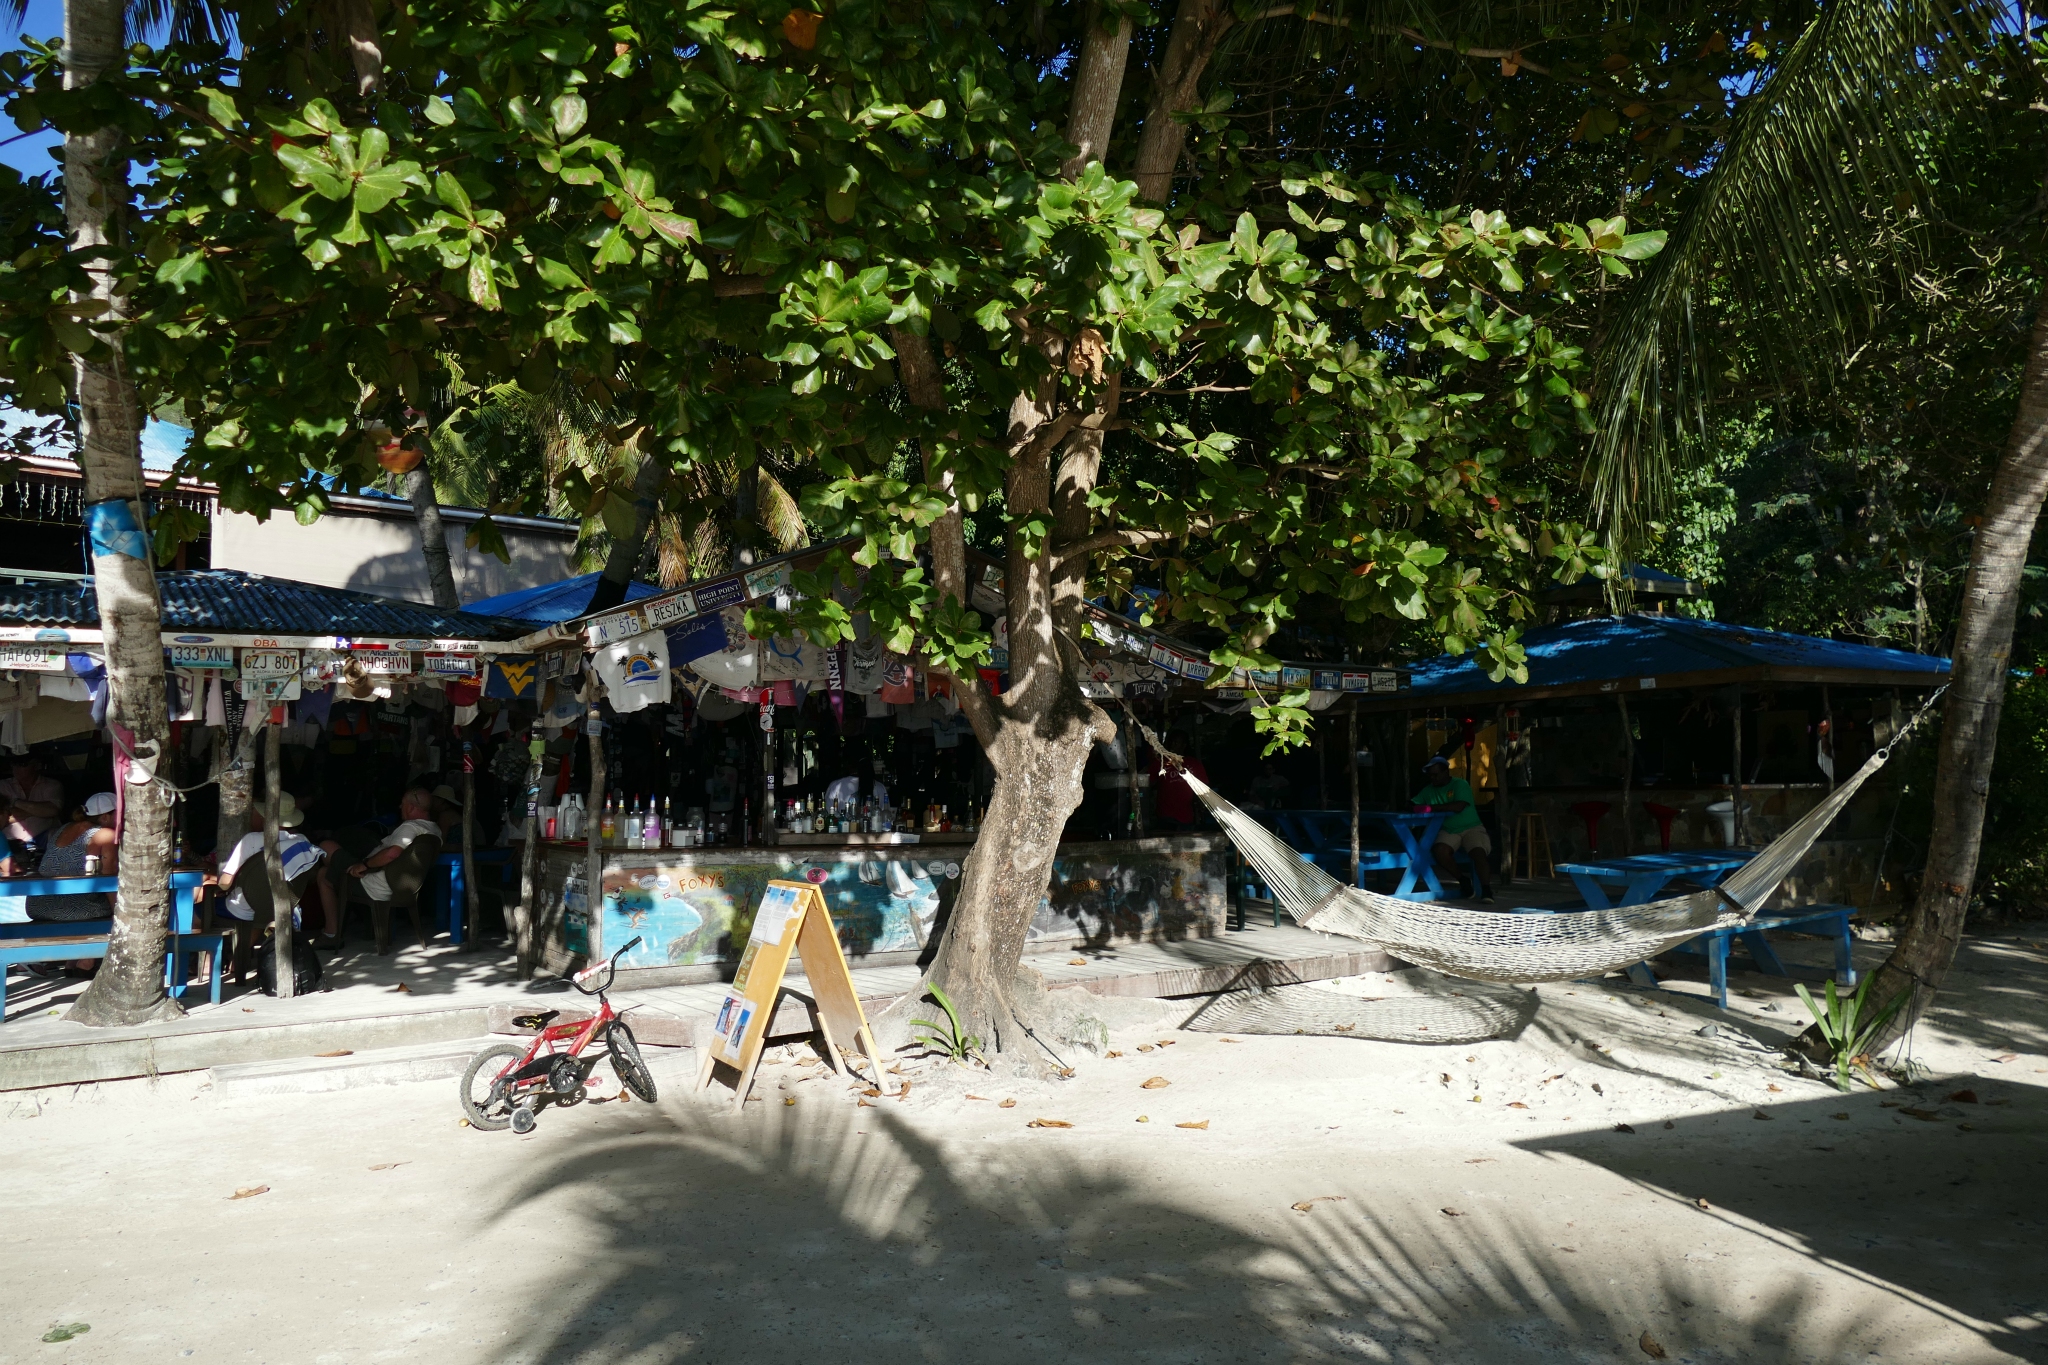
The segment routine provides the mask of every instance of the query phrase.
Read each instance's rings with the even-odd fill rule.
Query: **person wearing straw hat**
[[[309,876],[327,854],[297,831],[304,818],[293,795],[283,792],[280,799],[279,824],[279,854],[287,881],[299,892],[302,905],[310,882],[318,885],[326,931],[313,940],[315,946],[332,947],[340,943],[338,904],[325,880]],[[222,869],[217,885],[225,894],[221,910],[237,920],[250,921],[255,918],[254,908],[237,882],[246,870],[248,876],[269,876],[263,860],[265,823],[260,809],[249,810],[250,831],[235,845]]]

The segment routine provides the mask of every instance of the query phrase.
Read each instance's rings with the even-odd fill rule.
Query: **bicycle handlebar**
[[[584,994],[599,994],[610,988],[616,973],[616,965],[619,958],[644,941],[642,936],[636,936],[620,947],[601,964],[595,964],[571,976],[571,983]],[[600,970],[604,972],[603,984],[585,985],[585,980],[595,980]]]

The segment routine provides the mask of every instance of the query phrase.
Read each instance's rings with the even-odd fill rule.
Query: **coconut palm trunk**
[[[126,776],[119,862],[119,891],[107,955],[96,977],[66,1017],[90,1025],[127,1025],[183,1013],[165,991],[162,966],[169,910],[171,806],[163,787],[147,778],[159,760],[168,761],[168,726],[159,599],[148,532],[140,441],[143,413],[124,363],[120,326],[128,310],[113,265],[125,249],[124,218],[128,196],[128,160],[118,128],[67,133],[64,145],[64,201],[74,250],[97,253],[89,301],[103,305],[104,347],[73,356],[86,522],[110,688],[107,723],[119,747],[141,767],[117,761],[117,781]],[[124,7],[119,0],[66,0],[64,33],[65,86],[88,86],[125,63]]]

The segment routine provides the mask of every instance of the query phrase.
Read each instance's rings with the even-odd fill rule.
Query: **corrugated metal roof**
[[[217,569],[158,573],[164,629],[225,634],[326,635],[511,641],[530,631],[530,624],[519,620],[469,612],[446,612],[427,605],[233,570]],[[42,584],[0,584],[0,624],[96,628],[99,622],[93,579]]]
[[[1688,675],[1701,681],[1732,682],[1776,678],[1788,681],[1868,675],[1874,684],[1924,678],[1928,687],[1938,684],[1950,670],[1948,659],[1904,651],[1676,616],[1632,614],[1588,618],[1530,631],[1523,638],[1529,672],[1529,683],[1492,682],[1471,655],[1441,655],[1413,666],[1411,691],[1400,698],[1403,705],[1488,694],[1488,701],[1510,702],[1556,690],[1585,690],[1608,682],[1640,684],[1642,679]]]
[[[470,605],[472,610],[539,624],[552,624],[577,618],[586,612],[600,573],[589,573],[480,600]],[[663,591],[656,586],[635,580],[628,583],[625,601],[629,603]]]

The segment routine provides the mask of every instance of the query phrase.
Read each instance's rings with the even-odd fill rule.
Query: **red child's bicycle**
[[[643,940],[637,936],[604,961],[574,975],[572,982],[580,992],[599,997],[600,1009],[588,1018],[551,1026],[560,1011],[550,1010],[517,1017],[513,1022],[539,1031],[531,1045],[496,1044],[474,1056],[461,1079],[461,1105],[472,1127],[489,1131],[509,1128],[521,1134],[531,1131],[544,1104],[573,1105],[585,1098],[586,1082],[600,1057],[592,1046],[601,1039],[621,1085],[639,1099],[650,1103],[657,1099],[656,1086],[643,1061],[630,1027],[612,1008],[605,994],[614,980],[618,958]]]

